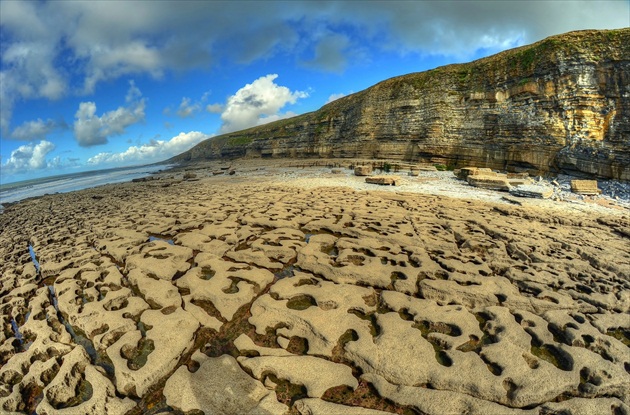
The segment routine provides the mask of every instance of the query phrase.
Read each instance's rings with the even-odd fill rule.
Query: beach
[[[249,161],[180,167],[129,182],[28,199],[8,206],[0,216],[0,321],[0,413],[73,414],[219,414],[457,414],[630,413],[630,204],[621,198],[564,196],[560,201],[510,197],[507,193],[474,188],[447,172],[393,173],[403,177],[397,186],[376,186],[353,174],[348,161]]]

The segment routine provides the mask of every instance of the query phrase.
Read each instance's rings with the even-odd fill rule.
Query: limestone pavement
[[[441,414],[450,413],[527,414],[572,413],[577,414],[630,413],[630,257],[627,212],[584,214],[548,209],[541,205],[514,205],[408,192],[386,191],[310,185],[273,175],[236,175],[224,176],[196,170],[195,181],[182,181],[182,173],[168,173],[156,180],[107,186],[72,193],[47,196],[13,205],[0,216],[0,321],[0,413],[77,414],[203,413],[208,414]]]

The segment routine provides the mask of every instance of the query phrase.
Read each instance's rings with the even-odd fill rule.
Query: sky
[[[447,64],[466,62],[572,30],[621,28],[630,26],[630,0],[602,1],[274,1],[32,1],[0,0],[0,184],[52,175],[158,162],[179,154],[207,138],[315,110],[330,101],[364,89],[393,76],[422,71]]]

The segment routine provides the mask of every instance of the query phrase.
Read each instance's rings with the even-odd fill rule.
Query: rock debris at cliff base
[[[0,321],[0,413],[74,414],[229,413],[309,414],[460,413],[542,414],[551,413],[630,413],[630,261],[627,208],[609,208],[593,204],[528,200],[520,207],[502,201],[494,192],[473,190],[478,197],[459,198],[417,193],[433,185],[435,191],[465,184],[432,178],[441,172],[422,172],[401,187],[375,187],[352,175],[309,170],[272,168],[268,165],[243,167],[232,176],[212,175],[212,170],[195,169],[195,181],[182,181],[185,172],[166,173],[154,180],[109,186],[29,200],[8,207],[0,217]],[[357,190],[347,186],[355,179]]]

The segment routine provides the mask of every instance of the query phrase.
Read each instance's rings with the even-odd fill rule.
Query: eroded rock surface
[[[356,192],[347,188],[292,188],[265,181],[243,181],[223,176],[165,187],[156,181],[122,184],[93,190],[44,197],[12,205],[0,217],[0,412],[55,414],[172,412],[300,414],[461,413],[545,414],[550,413],[630,413],[630,239],[620,230],[629,216],[565,215],[548,210],[392,192]]]

